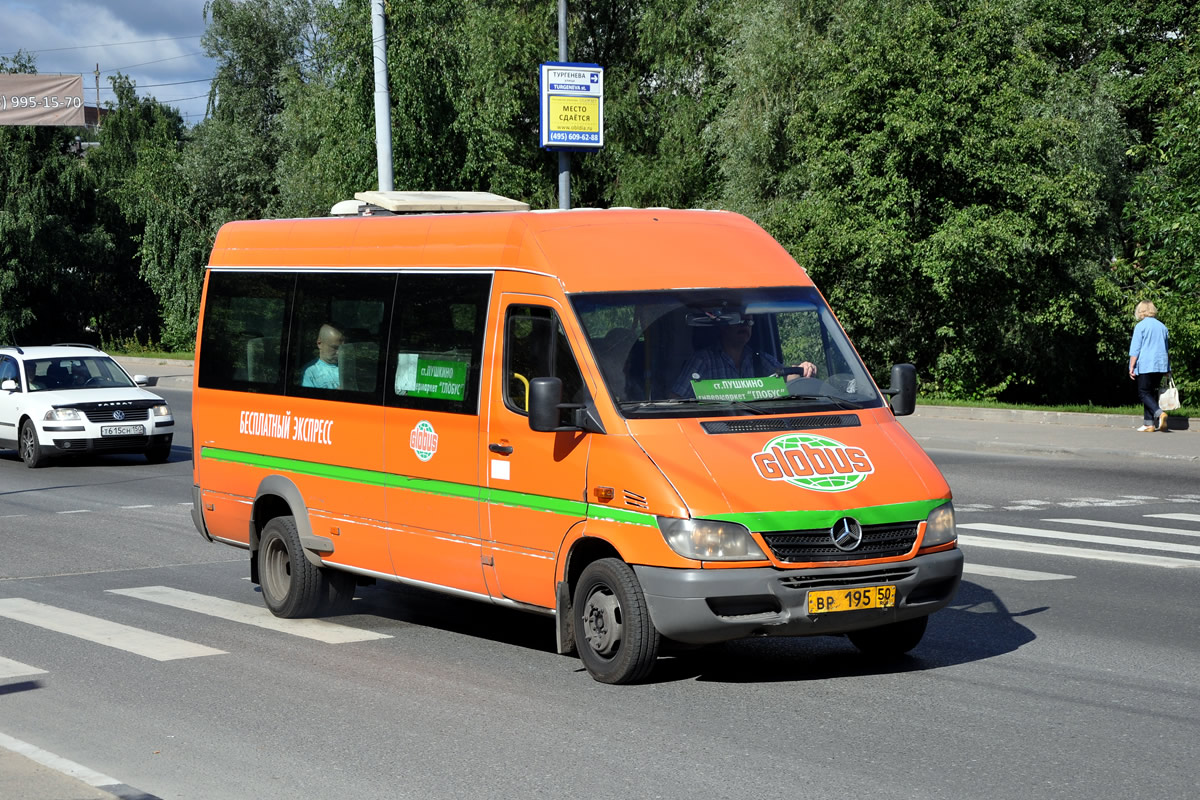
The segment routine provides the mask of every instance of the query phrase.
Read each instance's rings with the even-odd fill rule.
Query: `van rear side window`
[[[203,355],[198,367],[198,382],[201,387],[259,393],[283,394],[285,345],[287,341],[291,299],[295,280],[294,273],[233,273],[213,270],[209,275],[201,347]]]

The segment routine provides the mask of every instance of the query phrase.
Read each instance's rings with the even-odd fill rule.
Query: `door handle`
[[[513,447],[510,445],[504,445],[493,443],[489,444],[489,451],[502,455],[510,455],[513,451]]]

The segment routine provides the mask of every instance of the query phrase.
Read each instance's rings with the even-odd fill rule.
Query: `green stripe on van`
[[[588,516],[588,506],[585,502],[459,483],[314,462],[203,446],[200,458],[247,465],[281,472],[308,475],[368,485],[396,488],[442,496],[476,499],[491,504],[531,509],[566,515],[582,519]]]
[[[933,509],[949,501],[942,499],[936,499],[848,509],[778,511],[774,512],[754,512],[707,515],[703,518],[740,523],[753,531],[766,532],[828,528],[841,518],[851,516],[864,525],[883,524],[900,522],[923,521]]]

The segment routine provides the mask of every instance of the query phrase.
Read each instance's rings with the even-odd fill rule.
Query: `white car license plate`
[[[101,426],[101,436],[105,437],[110,436],[122,436],[145,435],[145,430],[143,425],[115,425],[113,426]]]

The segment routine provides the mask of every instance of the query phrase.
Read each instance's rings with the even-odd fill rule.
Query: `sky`
[[[115,99],[108,78],[119,71],[133,79],[140,96],[150,96],[181,111],[187,124],[195,124],[203,120],[214,62],[203,55],[200,39],[207,25],[203,15],[205,0],[0,0],[0,55],[11,58],[18,49],[33,53],[38,73],[83,74],[84,104],[96,105],[96,66],[100,71],[100,106]]]

